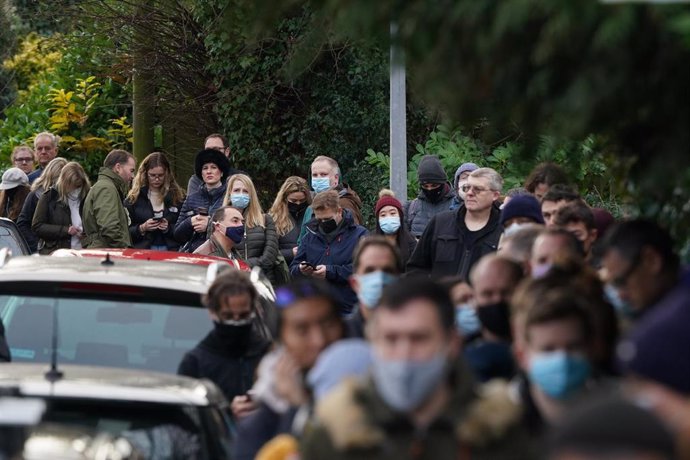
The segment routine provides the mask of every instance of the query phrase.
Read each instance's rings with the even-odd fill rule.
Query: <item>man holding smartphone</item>
[[[290,266],[290,270],[293,277],[311,277],[325,280],[332,288],[342,315],[348,315],[357,301],[357,296],[351,287],[349,281],[352,271],[353,251],[359,239],[367,234],[367,230],[363,227],[356,224],[350,210],[340,207],[338,191],[330,190],[316,194],[312,203],[314,217],[307,225],[307,229],[304,237],[299,244],[297,253]]]

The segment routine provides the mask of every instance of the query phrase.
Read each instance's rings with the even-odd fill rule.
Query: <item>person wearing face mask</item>
[[[391,190],[385,189],[379,192],[379,200],[375,203],[376,226],[375,233],[384,236],[392,243],[397,246],[404,264],[409,259],[417,243],[416,239],[412,237],[404,223],[404,219],[402,205]]]
[[[421,159],[417,172],[420,189],[418,197],[411,201],[406,202],[404,208],[405,224],[410,232],[415,238],[419,239],[432,217],[444,211],[450,210],[456,194],[449,183],[445,172],[438,157],[431,155],[426,155]]]
[[[275,223],[280,252],[289,266],[297,252],[297,242],[307,208],[311,205],[312,197],[306,180],[297,176],[291,176],[284,182],[279,191],[269,212]]]
[[[233,412],[244,403],[245,396],[254,383],[254,375],[261,359],[270,348],[271,342],[260,334],[252,327],[256,315],[255,306],[257,301],[257,293],[247,273],[237,270],[225,270],[215,279],[202,299],[213,322],[213,329],[191,350],[186,353],[178,367],[178,374],[196,378],[206,378],[217,384],[228,400],[232,402]]]
[[[352,259],[354,249],[359,239],[367,234],[367,229],[355,223],[350,211],[340,206],[338,192],[330,190],[316,194],[312,203],[312,207],[315,217],[307,225],[307,233],[299,245],[297,253],[290,266],[290,272],[293,277],[311,277],[325,280],[333,289],[343,315],[350,314],[357,300],[357,296],[350,285],[350,278],[352,274]]]
[[[524,410],[523,417],[525,425],[535,437],[540,436],[546,428],[560,421],[569,410],[593,391],[600,390],[592,361],[592,350],[590,339],[593,333],[593,320],[586,304],[587,300],[575,286],[562,285],[544,291],[525,305],[518,299],[516,307],[522,317],[515,327],[515,332],[523,337],[515,343],[517,360],[523,373],[513,381],[513,386],[522,403]]]
[[[32,224],[32,231],[39,237],[38,250],[39,254],[49,254],[58,249],[63,248],[82,249],[83,230],[82,217],[84,200],[90,188],[90,183],[83,168],[77,162],[68,162],[61,170],[55,186],[51,188],[39,198]]]
[[[397,247],[384,237],[377,235],[372,235],[362,238],[358,243],[353,255],[353,274],[350,279],[350,283],[357,296],[358,304],[353,313],[346,321],[349,337],[365,338],[365,325],[379,301],[384,288],[401,276],[404,265]]]
[[[470,274],[470,279],[473,291],[475,316],[479,324],[478,333],[472,336],[464,351],[464,355],[478,380],[485,382],[495,378],[511,379],[515,373],[515,365],[512,353],[512,339],[509,302],[515,289],[523,278],[523,270],[519,265],[496,254],[490,254],[483,257],[473,268]]]
[[[237,174],[228,178],[227,189],[223,203],[225,205],[230,205],[241,210],[245,220],[245,233],[243,243],[235,247],[242,258],[252,267],[259,267],[273,284],[276,280],[274,269],[279,254],[278,247],[278,240],[274,222],[269,214],[264,214],[253,183],[249,177],[243,174]]]
[[[499,225],[503,228],[503,235],[511,235],[523,226],[529,224],[537,224],[544,225],[544,221],[538,200],[531,195],[522,195],[513,198],[506,204],[502,207],[499,221]]]
[[[465,195],[465,191],[462,190],[463,186],[467,184],[467,180],[471,172],[479,168],[475,163],[467,162],[469,163],[463,163],[455,172],[453,184],[453,189],[456,194],[453,199],[450,209],[451,210],[457,209],[464,201]]]
[[[464,278],[455,276],[441,278],[440,282],[447,290],[455,307],[455,323],[464,343],[470,342],[476,338],[481,330],[481,325],[477,316],[476,311],[473,301],[473,290],[469,283]]]
[[[220,257],[234,259],[240,259],[239,253],[236,249],[243,241],[245,232],[244,219],[240,210],[231,206],[225,206],[216,210],[211,217],[212,233],[209,239],[207,240],[193,252],[197,254],[210,255]]]
[[[371,373],[365,381],[348,380],[341,383],[316,405],[314,426],[302,439],[300,450],[302,460],[331,458],[346,459],[392,459],[425,458],[439,460],[463,458],[481,459],[486,458],[533,458],[520,425],[519,408],[509,397],[506,384],[495,383],[491,389],[476,387],[469,371],[460,357],[461,339],[454,324],[455,310],[446,290],[431,279],[416,277],[394,283],[386,287],[368,328],[372,351]]]

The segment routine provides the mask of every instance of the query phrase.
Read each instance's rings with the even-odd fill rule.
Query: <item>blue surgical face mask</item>
[[[606,284],[604,287],[604,292],[606,300],[613,306],[618,314],[628,318],[634,318],[637,314],[633,307],[626,301],[621,298],[617,289],[610,284]]]
[[[555,399],[564,399],[583,386],[590,375],[591,368],[588,360],[583,356],[562,351],[537,353],[531,358],[528,371],[530,381],[541,389],[547,395]]]
[[[384,287],[397,279],[397,277],[382,271],[375,271],[373,272],[356,276],[359,285],[358,294],[357,294],[360,301],[365,307],[372,309],[378,304]]]
[[[249,195],[240,193],[232,193],[230,197],[230,201],[233,207],[241,209],[245,209],[250,203],[250,199]]]
[[[382,217],[378,219],[380,228],[385,234],[389,235],[397,233],[399,229],[401,224],[399,216],[392,216],[388,217]]]
[[[447,357],[445,353],[440,352],[431,358],[423,361],[401,360],[390,360],[380,357],[375,353],[373,354],[372,373],[374,383],[379,394],[386,404],[393,409],[399,412],[407,413],[421,406],[441,383],[445,375],[447,367]]]
[[[244,235],[244,224],[236,227],[227,227],[225,231],[225,235],[232,241],[236,244],[240,244],[243,239]]]
[[[474,308],[471,304],[467,303],[456,306],[456,325],[462,336],[465,337],[471,336],[477,333],[481,330],[481,324]]]
[[[330,177],[322,177],[316,178],[312,177],[311,181],[312,187],[316,193],[318,193],[329,190],[331,188],[330,183]]]

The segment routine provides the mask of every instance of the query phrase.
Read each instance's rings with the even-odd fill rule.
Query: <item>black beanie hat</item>
[[[447,176],[438,157],[431,155],[425,155],[421,160],[418,167],[418,178],[420,185],[426,183],[431,183],[442,184],[447,182],[448,180]]]
[[[197,177],[203,181],[201,173],[204,164],[211,163],[216,164],[223,174],[222,178],[226,180],[231,169],[230,163],[227,157],[222,153],[214,149],[204,149],[197,153],[195,160],[195,173]]]

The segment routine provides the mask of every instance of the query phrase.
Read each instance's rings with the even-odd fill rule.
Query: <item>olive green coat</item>
[[[103,167],[99,170],[98,180],[90,190],[85,200],[82,218],[84,230],[86,237],[83,242],[84,248],[124,248],[132,246],[129,230],[130,219],[123,203],[128,187],[124,180],[111,169]]]

